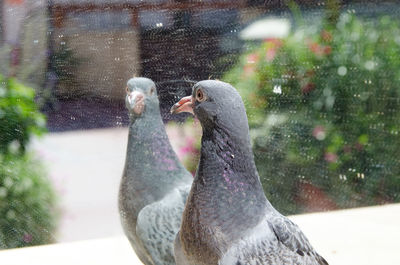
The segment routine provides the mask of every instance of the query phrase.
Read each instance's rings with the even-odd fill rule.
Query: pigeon
[[[128,108],[130,118],[128,143],[125,164],[119,190],[119,210],[122,227],[134,250],[141,261],[147,265],[175,265],[173,247],[175,236],[179,229],[183,210],[194,177],[182,165],[172,148],[166,133],[160,113],[159,104],[155,83],[150,79],[139,77],[130,79],[127,83],[126,107]]]
[[[195,177],[184,209],[181,226],[174,243],[176,265],[214,265],[287,264],[328,264],[325,259],[316,252],[298,226],[277,211],[267,199],[264,193],[256,167],[250,142],[248,122],[244,105],[242,100],[236,89],[229,84],[221,81],[211,80],[204,80],[194,85],[192,95],[183,98],[171,108],[171,113],[192,112],[199,120],[203,130],[201,145],[200,159]]]

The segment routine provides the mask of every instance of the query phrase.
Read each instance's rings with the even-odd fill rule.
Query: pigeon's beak
[[[135,114],[139,115],[143,112],[145,104],[144,100],[145,98],[144,94],[138,91],[134,91],[132,92],[127,92],[126,101],[128,109],[132,110]]]
[[[193,114],[194,116],[192,100],[192,96],[188,96],[181,99],[171,107],[171,111],[170,109],[171,114],[177,114],[183,112],[188,112]]]

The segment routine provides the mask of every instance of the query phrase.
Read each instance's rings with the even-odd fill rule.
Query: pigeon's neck
[[[222,130],[214,130],[210,133],[203,131],[201,156],[197,172],[189,199],[187,208],[197,209],[196,214],[185,215],[187,223],[199,222],[204,226],[212,230],[216,229],[228,240],[233,240],[241,236],[242,232],[258,223],[265,213],[267,203],[254,162],[249,139],[243,139],[239,142]]]
[[[247,189],[264,194],[259,180],[259,176],[255,165],[249,137],[234,137],[228,130],[224,130],[219,128],[211,131],[203,131],[201,155],[199,167],[199,178],[205,181],[215,179],[219,182],[231,188],[235,187],[241,190],[240,186],[243,186],[243,189]],[[213,173],[213,169],[219,169],[218,174]]]
[[[141,116],[137,117],[130,116],[129,129],[128,147],[131,146],[141,145],[141,143],[151,142],[153,138],[161,139],[168,138],[165,131],[163,122],[160,116],[159,112],[154,114],[146,113]],[[126,155],[131,155],[137,152],[135,152]],[[139,151],[144,151],[142,150],[136,150]]]
[[[159,113],[152,114],[154,115],[143,115],[135,120],[131,120],[129,127],[129,133],[127,151],[125,166],[125,181],[129,181],[131,187],[140,192],[147,193],[147,195],[155,197],[154,200],[158,199],[162,196],[178,183],[191,176],[181,164],[171,146],[165,130],[163,122]]]

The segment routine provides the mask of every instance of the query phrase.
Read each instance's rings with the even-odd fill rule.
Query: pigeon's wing
[[[155,265],[162,265],[175,264],[174,258],[173,247],[174,241],[176,234],[179,230],[181,221],[182,214],[190,186],[179,189],[177,188],[173,190],[161,200],[148,205],[142,209],[139,213],[137,221],[136,230],[137,236],[141,239],[142,243],[153,259]]]
[[[265,219],[247,235],[237,242],[232,245],[220,260],[220,265],[226,265],[230,264],[235,265],[260,264],[270,265],[287,264],[328,265],[324,258],[319,255],[312,247],[298,226],[285,217],[278,213]]]
[[[174,244],[174,253],[176,265],[185,265],[190,264],[183,252],[182,248],[179,233],[181,232],[178,232],[175,239]]]
[[[302,257],[310,257],[311,261],[315,261],[309,264],[323,264],[328,265],[327,261],[315,251],[304,234],[303,233],[298,226],[286,217],[277,212],[275,212],[268,220],[268,224],[273,231],[276,237],[282,245],[286,247],[290,251]]]

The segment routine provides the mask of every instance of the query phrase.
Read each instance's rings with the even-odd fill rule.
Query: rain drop
[[[338,74],[341,76],[343,76],[347,74],[347,68],[344,66],[340,66],[338,69]]]
[[[275,85],[273,89],[273,93],[278,94],[282,94],[281,85]]]
[[[372,61],[367,61],[364,66],[367,70],[373,70],[375,66],[375,63]]]

